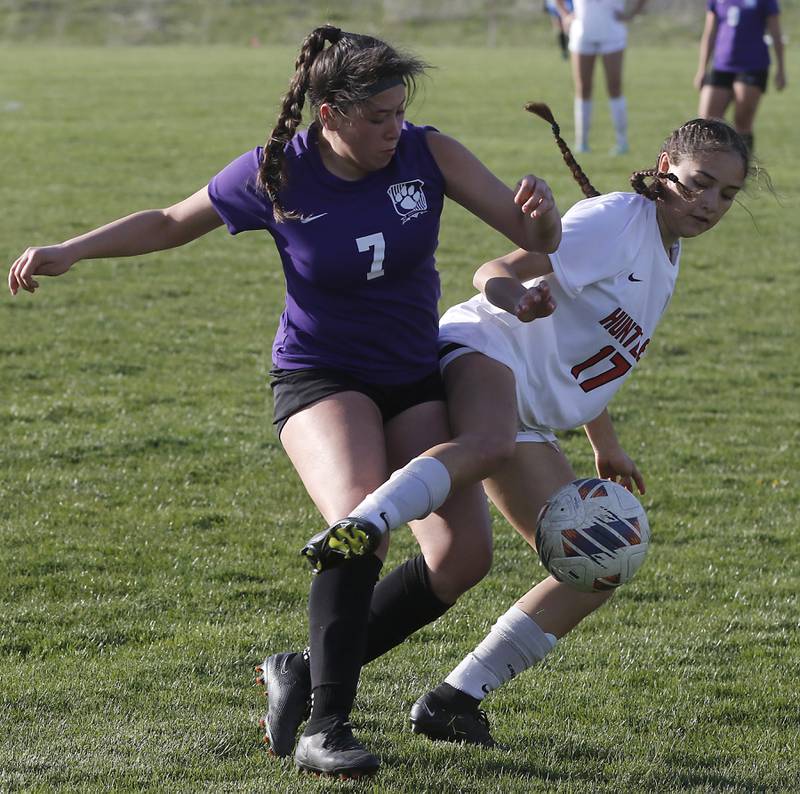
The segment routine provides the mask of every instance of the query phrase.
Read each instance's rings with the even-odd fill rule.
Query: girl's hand
[[[785,87],[786,83],[785,73],[782,69],[778,69],[775,75],[774,82],[775,86],[778,91],[782,91]]]
[[[698,71],[695,76],[693,80],[693,84],[695,89],[699,91],[701,90],[703,82],[705,75],[705,71]]]
[[[20,288],[32,293],[40,286],[34,276],[58,276],[68,271],[75,261],[67,252],[66,248],[60,244],[51,246],[28,248],[11,266],[8,277],[8,284],[12,295],[16,295]]]
[[[517,205],[521,207],[523,213],[535,219],[542,217],[555,208],[555,202],[549,185],[543,180],[533,175],[527,175],[521,179],[517,185],[517,189],[514,200]]]
[[[619,483],[632,493],[634,482],[640,494],[645,494],[645,484],[641,474],[633,461],[619,445],[606,451],[596,451],[595,455],[596,471],[601,478],[609,479]]]
[[[550,292],[549,285],[545,280],[535,286],[527,290],[520,299],[514,311],[515,316],[522,322],[530,322],[536,319],[548,316],[556,310],[556,303]]]

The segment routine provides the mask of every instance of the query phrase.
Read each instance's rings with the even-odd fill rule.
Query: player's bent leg
[[[411,718],[413,729],[432,738],[486,744],[493,743],[486,718],[478,706],[486,695],[523,671],[540,663],[556,644],[557,637],[547,624],[542,625],[537,613],[530,614],[518,605],[512,607],[496,621],[487,635],[446,678],[444,682],[418,700],[412,709]],[[557,489],[575,478],[574,472],[557,445],[546,442],[517,444],[514,456],[484,483],[488,493],[515,528],[532,544],[535,533],[536,518],[544,502]]]
[[[388,475],[382,419],[376,405],[363,394],[355,392],[340,392],[317,402],[290,417],[282,430],[281,441],[310,496],[330,526],[310,539],[300,551],[316,573],[342,560],[376,553],[385,557],[385,548],[380,548],[384,532],[367,521],[336,521],[346,515]],[[326,427],[324,435],[318,432],[319,427]]]
[[[320,400],[290,417],[281,434],[282,443],[310,495],[326,521],[331,522],[348,513],[365,495],[385,479],[388,470],[382,416],[372,400],[359,392],[339,392]],[[354,700],[366,641],[369,604],[386,548],[379,548],[378,554],[360,557],[346,572],[337,566],[314,577],[309,597],[310,669],[306,678],[313,693],[312,711],[304,732],[313,737],[326,730],[331,716],[346,721]],[[296,732],[296,712],[273,710],[276,720],[270,722],[270,731],[282,737]],[[331,741],[341,749],[343,764],[353,765],[345,744],[332,737]],[[334,760],[327,756],[326,766]]]
[[[452,361],[445,369],[444,378],[448,396],[447,413],[441,412],[438,417],[428,416],[427,427],[439,424],[441,437],[446,440],[451,430],[455,438],[433,447],[429,454],[437,454],[451,473],[454,488],[447,500],[438,510],[425,518],[410,523],[425,560],[433,593],[444,603],[452,604],[460,595],[483,578],[491,567],[492,551],[491,527],[485,495],[479,481],[514,454],[517,422],[514,376],[508,367],[479,353],[468,353]],[[411,427],[387,427],[387,438],[396,442],[391,447],[406,455],[404,445],[409,443]]]

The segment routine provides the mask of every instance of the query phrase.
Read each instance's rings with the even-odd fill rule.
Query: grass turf
[[[0,298],[0,690],[0,788],[26,790],[317,791],[339,786],[297,776],[290,762],[272,762],[259,748],[256,721],[263,707],[252,684],[252,668],[266,653],[304,645],[308,575],[296,552],[320,521],[271,432],[265,382],[270,339],[281,308],[283,282],[275,253],[259,234],[231,240],[221,230],[183,249],[134,260],[88,262],[32,295]],[[798,285],[796,273],[798,177],[793,138],[798,112],[789,94],[769,93],[758,118],[757,148],[776,185],[778,199],[753,189],[730,214],[715,231],[686,244],[676,296],[637,373],[612,407],[622,440],[646,476],[655,547],[637,580],[557,648],[542,668],[528,673],[487,700],[495,734],[508,749],[485,751],[429,743],[407,731],[407,708],[483,637],[492,620],[543,574],[531,553],[498,517],[494,571],[446,616],[364,671],[354,722],[385,764],[378,779],[356,786],[369,791],[789,791],[798,785],[798,637]],[[237,154],[261,141],[272,123],[295,56],[295,48],[11,49],[0,52],[3,100],[22,104],[0,114],[4,154],[0,254],[8,265],[25,246],[57,241],[138,208],[167,205],[194,191]],[[548,100],[566,131],[571,127],[571,85],[567,68],[553,50],[437,48],[420,53],[438,66],[408,115],[459,137],[509,183],[531,169],[549,180],[563,210],[580,197],[545,125],[520,109],[527,99]],[[690,85],[696,52],[688,47],[630,49],[627,65],[632,147],[625,158],[605,157],[613,139],[603,101],[597,101],[593,152],[580,160],[600,191],[626,189],[628,172],[652,164],[663,137],[697,109]],[[510,246],[452,204],[444,215],[439,258],[446,306],[469,295],[472,269]],[[580,474],[591,473],[591,457],[581,432],[564,434],[564,446]],[[398,532],[390,564],[413,552],[410,533]]]

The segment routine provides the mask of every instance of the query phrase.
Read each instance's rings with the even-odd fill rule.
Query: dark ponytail
[[[281,111],[275,126],[265,144],[259,169],[258,180],[259,187],[266,193],[272,203],[274,219],[278,222],[282,222],[288,217],[293,217],[293,213],[287,213],[281,205],[279,193],[285,182],[285,147],[290,142],[302,120],[302,112],[310,81],[310,69],[318,55],[323,51],[326,42],[335,43],[341,39],[342,31],[335,27],[326,25],[315,29],[305,38],[295,65],[295,72],[287,92],[283,98]]]

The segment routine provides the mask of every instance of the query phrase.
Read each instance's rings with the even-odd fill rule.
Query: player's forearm
[[[711,50],[710,37],[708,37],[704,34],[700,44],[698,66],[698,71],[705,71],[711,55]]]
[[[187,231],[168,217],[164,210],[154,209],[138,212],[112,222],[63,243],[75,260],[136,256],[181,245],[193,238]]]
[[[700,44],[698,70],[705,71],[713,50],[713,41],[716,29],[716,21],[713,19],[706,21]]]
[[[772,42],[772,46],[778,70],[784,72],[784,46],[781,28],[777,16],[769,17],[767,26]]]
[[[587,423],[584,427],[587,436],[595,452],[608,450],[619,446],[619,441],[614,428],[613,423],[607,409],[604,409],[602,413],[593,420]]]
[[[476,271],[473,281],[474,286],[484,294],[490,303],[510,313],[514,312],[526,289],[522,282],[502,259],[498,259],[485,263]]]

